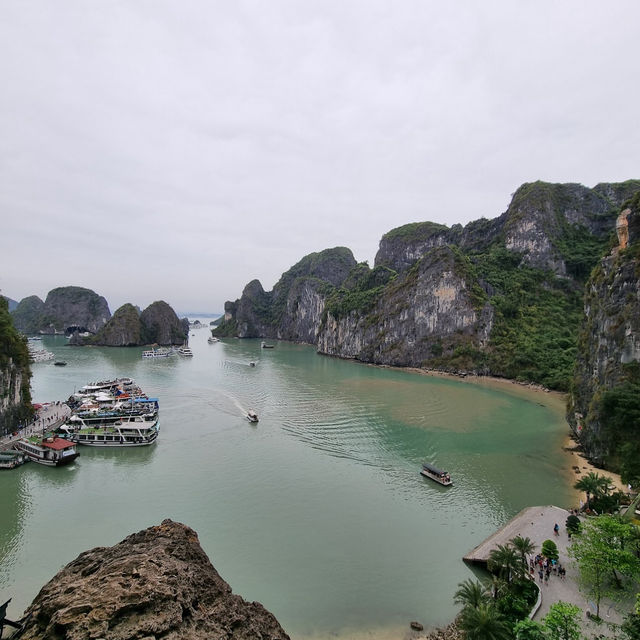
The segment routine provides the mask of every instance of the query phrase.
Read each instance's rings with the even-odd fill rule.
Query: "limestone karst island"
[[[195,318],[178,312],[162,299],[141,310],[133,300],[111,313],[107,299],[91,289],[62,283],[45,297],[0,298],[0,624],[3,638],[98,640],[181,638],[276,639],[436,638],[570,640],[581,638],[640,639],[640,179],[593,186],[531,182],[518,187],[503,214],[452,227],[430,222],[409,222],[383,234],[373,265],[358,261],[347,247],[326,248],[300,258],[268,292],[256,278],[232,301],[205,301],[202,306],[225,311]]]

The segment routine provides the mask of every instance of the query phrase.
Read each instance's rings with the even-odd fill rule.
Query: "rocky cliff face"
[[[184,323],[179,319],[172,308],[165,301],[156,301],[147,307],[140,316],[140,321],[141,325],[140,334],[143,344],[155,344],[168,346],[182,344],[188,339],[188,329],[185,331]]]
[[[8,304],[4,298],[0,298],[0,436],[12,430],[21,422],[31,416],[32,412],[30,390],[30,382],[31,374],[28,351],[25,339],[18,334],[8,310]]]
[[[616,245],[594,270],[586,288],[584,304],[584,318],[580,333],[579,352],[570,399],[568,420],[588,455],[595,460],[613,467],[619,466],[620,449],[624,443],[619,431],[628,432],[627,440],[636,442],[636,459],[638,455],[637,446],[640,436],[640,424],[632,412],[620,425],[615,425],[616,417],[625,407],[624,393],[613,394],[613,389],[626,389],[632,403],[634,395],[640,405],[640,194],[637,194],[619,216],[616,223],[617,237]]]
[[[425,366],[435,358],[439,360],[451,357],[459,346],[478,349],[486,345],[491,330],[492,310],[467,281],[462,257],[450,247],[442,246],[428,252],[408,270],[382,289],[372,308],[364,313],[360,310],[352,310],[345,314],[329,309],[320,328],[317,343],[319,353],[357,359],[373,363],[406,366]]]
[[[128,346],[137,346],[143,344],[141,337],[142,330],[139,310],[131,304],[127,303],[119,308],[109,320],[105,326],[91,339],[90,343],[97,345],[121,347]]]
[[[567,389],[574,358],[581,290],[590,272],[606,248],[622,200],[640,189],[640,180],[616,184],[601,184],[592,190],[577,184],[530,183],[518,188],[506,212],[494,219],[449,227],[428,222],[405,225],[383,235],[373,271],[365,264],[356,264],[348,249],[330,250],[306,257],[283,276],[272,292],[265,292],[257,280],[248,284],[239,300],[225,305],[225,320],[216,331],[220,335],[280,338],[317,344],[319,352],[371,362],[475,371],[537,382],[554,388]],[[323,264],[316,272],[308,266]],[[340,269],[326,268],[339,263]]]
[[[37,333],[41,327],[40,320],[44,306],[44,302],[37,296],[30,296],[21,300],[15,309],[11,312],[13,320],[17,329],[26,334]]]
[[[95,333],[106,324],[111,315],[106,299],[87,288],[69,286],[54,289],[49,292],[44,304],[35,296],[23,299],[13,313],[16,325],[20,330],[29,333],[37,332],[46,334],[63,333],[68,332],[74,329]]]
[[[77,327],[81,330],[95,333],[106,324],[111,315],[106,299],[87,288],[70,286],[56,288],[49,292],[45,301],[41,317],[39,321],[41,325],[40,331],[44,333],[63,333],[71,327]]]
[[[225,303],[225,321],[213,331],[215,335],[237,335],[241,337],[262,337],[282,339],[299,342],[315,342],[327,293],[344,282],[356,264],[352,252],[343,246],[308,255],[284,273],[271,292],[265,292],[259,280],[252,280],[245,288],[239,301]]]
[[[25,613],[26,626],[20,636],[24,640],[66,638],[70,640],[124,640],[166,638],[177,640],[199,640],[203,638],[234,640],[289,640],[287,635],[274,617],[259,603],[246,601],[234,594],[228,584],[219,576],[200,546],[196,532],[184,525],[166,520],[159,525],[132,535],[113,547],[97,548],[83,553],[58,573],[40,592]]]

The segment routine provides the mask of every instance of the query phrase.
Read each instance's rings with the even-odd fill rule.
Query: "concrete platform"
[[[558,538],[554,536],[554,524],[558,524],[566,539],[565,523],[570,511],[554,506],[537,506],[524,509],[500,529],[462,558],[467,562],[481,565],[485,567],[491,551],[499,545],[505,545],[513,538],[519,535],[523,537],[529,537],[537,547],[536,553],[539,553],[543,540],[552,539],[558,543]]]
[[[595,637],[607,631],[605,625],[598,627],[585,616],[588,609],[595,614],[595,604],[588,601],[587,597],[578,588],[578,571],[568,553],[568,548],[571,543],[565,526],[566,520],[571,512],[555,506],[538,506],[525,509],[463,557],[466,562],[486,567],[490,552],[499,545],[506,545],[513,538],[519,535],[530,538],[536,547],[533,555],[540,554],[542,543],[549,538],[556,543],[559,553],[559,562],[566,570],[566,577],[562,578],[556,574],[551,574],[548,581],[540,580],[536,569],[534,576],[541,591],[541,604],[533,618],[539,621],[547,614],[551,605],[560,600],[577,605],[583,612],[581,623],[583,631],[587,637]],[[619,624],[622,620],[626,610],[629,610],[628,603],[616,603],[603,599],[600,608],[600,615],[605,623],[611,622]],[[560,528],[559,536],[554,535],[554,526],[557,522]]]

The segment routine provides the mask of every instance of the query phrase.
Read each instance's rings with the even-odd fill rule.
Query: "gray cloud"
[[[593,183],[639,177],[638,76],[640,49],[635,31],[640,9],[636,2],[396,2],[373,0],[298,2],[113,1],[97,3],[8,0],[0,5],[0,70],[4,85],[0,98],[0,206],[3,221],[1,290],[14,299],[69,283],[90,287],[108,298],[113,310],[127,300],[143,306],[161,297],[178,309],[218,310],[256,276],[269,289],[283,271],[308,252],[338,245],[350,246],[358,259],[372,261],[381,235],[395,226],[422,219],[450,224],[499,215],[520,183],[539,179]]]

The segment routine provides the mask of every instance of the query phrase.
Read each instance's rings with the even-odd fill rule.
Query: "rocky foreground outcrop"
[[[105,640],[169,640],[234,639],[288,640],[288,636],[273,615],[257,602],[248,602],[233,593],[230,586],[219,576],[201,547],[196,532],[184,525],[167,519],[160,524],[132,535],[113,547],[100,547],[83,553],[58,573],[40,592],[25,613],[25,626],[19,637],[25,640],[50,638],[73,640],[85,640],[101,638]]]

